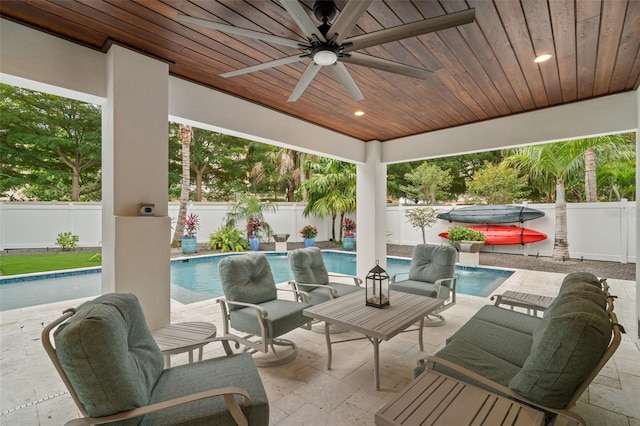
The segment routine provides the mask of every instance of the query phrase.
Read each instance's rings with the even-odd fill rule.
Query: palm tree
[[[302,165],[307,158],[311,158],[313,156],[295,150],[283,148],[278,148],[267,154],[267,160],[276,166],[277,172],[277,181],[284,189],[287,201],[291,202],[295,201],[295,195],[298,189],[305,178],[305,174]],[[255,163],[251,173],[256,183],[259,182],[267,176],[267,171],[262,161]]]
[[[182,179],[180,199],[179,210],[176,226],[172,242],[172,247],[178,247],[181,243],[184,230],[184,219],[186,216],[187,205],[189,197],[190,185],[190,145],[193,134],[192,128],[189,125],[179,124],[179,134],[182,146]]]
[[[339,238],[336,238],[335,226],[336,218],[340,215],[340,226],[347,212],[355,211],[356,205],[356,174],[355,165],[329,158],[319,157],[316,161],[306,160],[303,167],[310,172],[310,176],[300,185],[307,193],[308,201],[303,213],[306,218],[311,214],[321,218],[332,217],[332,240],[338,243],[342,241],[342,226],[339,227]]]
[[[510,154],[502,162],[508,166],[514,166],[529,176],[531,181],[542,193],[551,195],[551,187],[555,186],[555,235],[552,259],[561,261],[570,259],[568,247],[567,232],[567,222],[565,188],[565,180],[572,178],[583,168],[584,150],[580,145],[569,143],[554,143],[518,148],[510,151]]]
[[[596,174],[597,164],[597,160],[603,161],[629,161],[635,158],[635,145],[630,139],[628,135],[622,134],[616,134],[576,140],[569,142],[576,145],[584,151],[585,183],[585,198],[586,202],[597,202],[597,178]]]

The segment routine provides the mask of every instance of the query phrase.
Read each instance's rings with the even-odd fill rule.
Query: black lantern
[[[379,266],[379,262],[376,260],[376,266],[370,270],[366,277],[365,295],[366,297],[366,306],[381,308],[390,304],[389,299],[389,277],[385,270]]]

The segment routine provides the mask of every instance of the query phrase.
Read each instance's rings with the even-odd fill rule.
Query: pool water
[[[88,271],[79,271],[15,278],[0,279],[0,311],[99,295],[101,290],[99,269]],[[223,292],[218,273],[218,263],[224,257],[237,254],[196,257],[182,260],[178,259],[171,262],[171,297],[181,303],[187,304],[222,296]],[[457,293],[485,297],[489,295],[511,275],[514,271],[494,269],[456,266],[456,273],[459,277]],[[325,264],[330,272],[356,275],[356,256],[352,253],[323,251]],[[293,279],[286,253],[272,252],[266,254],[271,266],[276,283],[285,282]],[[410,259],[388,257],[387,262],[387,272],[389,276],[401,272],[409,271]]]

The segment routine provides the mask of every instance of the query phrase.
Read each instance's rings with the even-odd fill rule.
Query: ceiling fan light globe
[[[323,50],[316,52],[313,56],[313,60],[315,64],[323,66],[333,65],[337,60],[337,55],[335,52],[328,50]]]

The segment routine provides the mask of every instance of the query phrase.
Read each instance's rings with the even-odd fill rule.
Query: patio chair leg
[[[269,346],[271,347],[271,351],[264,353],[260,351],[252,351],[252,356],[257,367],[272,367],[281,365],[289,362],[296,358],[298,354],[298,350],[295,343],[287,339],[278,338],[272,340]],[[274,349],[276,345],[280,348],[278,350]]]
[[[446,324],[446,320],[442,315],[436,314],[430,314],[432,315],[427,315],[424,319],[424,326],[427,327],[437,327],[442,326]]]

